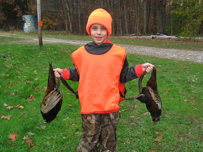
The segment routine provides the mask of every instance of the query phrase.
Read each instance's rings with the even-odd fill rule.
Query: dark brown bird
[[[53,120],[54,120],[61,108],[62,103],[62,99],[63,97],[61,91],[59,90],[60,84],[60,78],[56,84],[54,72],[52,67],[52,63],[49,63],[49,71],[48,82],[47,89],[42,102],[41,105],[41,113],[43,117],[46,121],[48,123],[49,123]]]
[[[137,99],[143,103],[145,103],[147,108],[151,115],[153,119],[152,121],[155,122],[159,121],[161,117],[162,109],[162,104],[161,99],[159,95],[157,87],[156,74],[156,68],[154,67],[152,72],[151,75],[151,76],[146,85],[146,87],[142,87],[141,82],[142,84],[142,80],[146,73],[146,70],[139,79],[138,84],[139,91],[140,95],[135,96],[131,98],[125,98],[126,100],[130,100]]]

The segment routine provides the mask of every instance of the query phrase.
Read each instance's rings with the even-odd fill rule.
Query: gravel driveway
[[[167,59],[183,61],[189,61],[191,62],[203,64],[203,51],[186,50],[174,49],[168,49],[151,47],[141,46],[132,45],[122,44],[118,44],[127,50],[128,54],[137,54],[155,57]],[[43,38],[43,43],[67,43],[80,46],[84,45],[90,41],[71,40],[60,39],[52,38]],[[26,38],[27,40],[14,41],[14,43],[24,43],[29,44],[38,43],[38,38],[36,37],[26,36],[22,36],[14,34],[0,33],[0,36],[9,37],[15,37],[22,38]],[[1,41],[0,43],[1,45]]]

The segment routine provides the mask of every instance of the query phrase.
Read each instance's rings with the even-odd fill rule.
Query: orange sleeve
[[[63,79],[67,79],[68,80],[70,76],[70,73],[68,69],[62,69],[63,71]]]
[[[143,73],[142,64],[138,65],[136,65],[135,68],[135,72],[138,77],[140,77]]]

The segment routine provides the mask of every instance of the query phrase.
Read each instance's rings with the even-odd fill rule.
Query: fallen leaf
[[[47,127],[45,126],[40,126],[42,127],[37,127],[35,128],[41,129],[45,129]]]
[[[2,114],[1,118],[4,119],[10,120],[11,116],[10,115],[8,116],[3,116]]]
[[[168,89],[163,90],[167,93],[169,93],[171,91]]]
[[[16,105],[15,107],[21,109],[21,110],[25,108],[24,107],[20,105]]]
[[[28,134],[34,136],[35,134],[31,132],[28,132]]]
[[[69,107],[72,107],[71,103],[70,105],[69,103]]]
[[[30,95],[31,99],[35,100],[35,97],[32,95]]]
[[[158,130],[157,132],[156,130],[155,134],[159,134]]]
[[[23,109],[25,108],[22,106],[17,107],[22,110]]]
[[[28,142],[28,147],[29,149],[34,146],[33,142],[34,141],[27,136],[24,136],[23,138],[26,142],[27,144]]]
[[[157,136],[157,138],[153,141],[161,141],[163,137],[164,136],[161,135]]]
[[[15,106],[17,109],[20,105],[21,104]]]
[[[39,88],[34,89],[37,91],[35,92],[39,92]]]
[[[26,81],[27,86],[30,82],[31,81]]]
[[[5,88],[5,92],[7,92],[7,88]]]
[[[8,93],[11,95],[15,95],[16,94],[12,92]]]
[[[9,110],[13,108],[13,106],[8,106],[7,109],[9,109]]]
[[[142,118],[138,117],[136,119],[138,120]]]
[[[9,106],[8,105],[4,103],[3,105],[5,106]]]
[[[27,112],[26,110],[23,114],[18,117],[18,119],[22,117],[23,115],[27,113]]]
[[[43,91],[46,91],[47,89],[47,87],[44,87]]]
[[[139,135],[141,135],[141,132],[138,132]]]
[[[134,118],[134,116],[130,116],[130,118]]]
[[[16,140],[18,133],[16,132],[12,134],[9,134],[9,140],[12,141],[16,141]]]
[[[40,127],[43,129],[44,129],[47,127],[45,126]]]
[[[30,139],[27,135],[22,138],[25,140],[26,140]]]
[[[129,143],[130,143],[129,140],[131,139],[127,138],[126,142]]]
[[[147,113],[144,113],[144,115],[149,114],[149,112],[145,112]]]
[[[138,106],[136,105],[132,105],[131,108],[134,109]]]

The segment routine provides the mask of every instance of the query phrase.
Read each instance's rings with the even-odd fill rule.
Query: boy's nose
[[[99,35],[101,33],[101,29],[98,29],[97,32]]]

